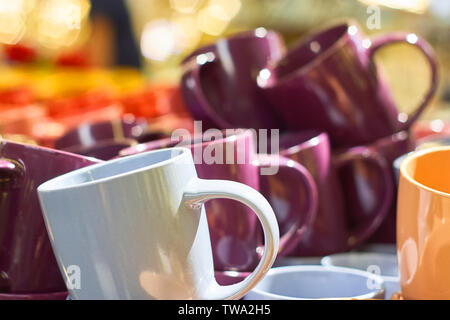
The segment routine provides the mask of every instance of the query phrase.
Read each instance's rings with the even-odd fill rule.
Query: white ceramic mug
[[[190,150],[185,148],[171,148],[139,154],[95,165],[60,176],[39,186],[38,190],[48,233],[61,271],[68,284],[72,299],[234,299],[242,297],[260,280],[273,264],[278,249],[279,233],[277,222],[272,209],[264,197],[252,188],[236,182],[220,180],[201,180],[197,176]],[[255,271],[240,283],[222,287],[215,282],[211,246],[203,202],[214,198],[225,198],[237,200],[253,209],[262,225],[265,239],[264,253]],[[79,273],[78,285],[73,280],[75,270]]]
[[[272,268],[264,278],[245,297],[246,300],[302,300],[325,299],[338,300],[342,299],[346,300],[355,299],[359,300],[372,299],[384,299],[385,294],[384,287],[384,281],[381,277],[371,273],[355,269],[339,267],[329,267],[317,265],[304,265],[300,266],[285,266]]]

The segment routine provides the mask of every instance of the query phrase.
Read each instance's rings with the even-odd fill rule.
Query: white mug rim
[[[39,193],[43,193],[68,190],[82,188],[89,186],[102,184],[110,181],[119,179],[156,168],[164,166],[177,161],[184,157],[191,154],[190,150],[184,147],[175,147],[172,148],[153,150],[124,157],[118,158],[81,168],[59,176],[43,183],[37,189]],[[124,172],[90,181],[86,181],[79,183],[71,183],[66,186],[63,182],[66,180],[93,170],[109,166],[115,165],[120,162],[132,161],[138,158],[144,158],[159,153],[175,152],[179,152],[176,155],[165,160]]]

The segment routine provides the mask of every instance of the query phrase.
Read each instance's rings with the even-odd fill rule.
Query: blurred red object
[[[82,51],[67,51],[69,52],[64,52],[59,55],[55,60],[55,64],[59,66],[70,67],[83,67],[81,68],[90,67],[91,63],[87,53]]]
[[[17,87],[4,89],[0,90],[0,105],[7,105],[24,106],[29,105],[33,103],[35,98],[31,88],[24,86],[20,86],[22,87]]]
[[[63,117],[67,117],[73,115],[78,115],[81,113],[104,108],[117,103],[117,101],[113,95],[109,91],[103,90],[95,90],[78,95],[70,97],[59,98],[51,99],[45,103],[47,108],[48,108],[49,116],[53,118]]]
[[[34,125],[41,122],[45,118],[46,114],[46,110],[41,106],[35,105],[30,105],[24,106],[20,106],[0,105],[0,134],[20,134],[30,136],[32,136],[33,130]]]
[[[450,134],[450,122],[438,119],[428,121],[426,120],[419,121],[413,125],[412,130],[413,135],[415,139],[419,139],[424,138],[430,136],[444,134]]]
[[[4,53],[7,60],[17,62],[32,62],[36,60],[37,56],[36,50],[33,47],[22,44],[16,44],[12,45],[5,45],[4,48]]]
[[[120,100],[124,107],[125,112],[134,114],[135,116],[142,117],[149,119],[159,117],[168,114],[177,114],[181,116],[187,115],[188,113],[183,101],[179,88],[177,86],[161,85],[152,85],[142,90],[126,94]]]

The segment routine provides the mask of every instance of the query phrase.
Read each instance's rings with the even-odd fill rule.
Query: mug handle
[[[417,47],[425,56],[430,66],[431,73],[430,86],[427,92],[422,99],[418,106],[412,114],[408,115],[408,119],[402,125],[398,130],[399,131],[406,130],[418,119],[429,103],[437,89],[438,73],[437,63],[434,51],[431,46],[422,38],[412,33],[398,32],[394,32],[371,39],[371,45],[369,49],[369,58],[373,63],[375,53],[381,48],[387,45],[403,42]]]
[[[10,181],[9,187],[14,187],[18,185],[21,181],[22,177],[23,177],[25,172],[25,168],[23,164],[21,162],[14,160],[6,158],[0,158],[0,177],[2,181],[5,177],[10,179],[7,181]]]
[[[204,121],[207,127],[229,128],[233,127],[226,121],[222,119],[210,105],[201,87],[200,75],[202,68],[209,64],[217,62],[218,58],[213,52],[205,52],[193,57],[182,65],[183,73],[181,81],[181,86],[185,101],[193,99],[195,102],[195,108],[191,109],[194,118]],[[205,59],[198,59],[201,55]],[[192,95],[190,97],[186,95]]]
[[[315,182],[308,170],[298,162],[284,156],[277,154],[259,154],[257,160],[259,161],[253,162],[255,166],[260,167],[275,163],[279,166],[291,171],[292,175],[296,176],[297,186],[292,186],[293,189],[299,189],[301,188],[306,191],[306,209],[301,211],[295,212],[296,222],[288,231],[281,235],[278,255],[286,255],[297,245],[305,231],[312,223],[316,216],[318,204],[318,194]],[[257,252],[261,252],[262,248],[258,247]]]
[[[337,157],[334,164],[337,170],[345,165],[357,160],[368,161],[373,162],[379,169],[382,177],[384,194],[382,199],[377,203],[381,203],[373,218],[369,222],[361,224],[349,232],[347,239],[347,243],[348,249],[352,249],[366,240],[372,235],[381,224],[387,215],[391,207],[394,189],[391,171],[392,170],[384,158],[380,156],[377,152],[373,151],[366,147],[356,147]]]
[[[237,299],[243,296],[254,287],[270,268],[276,259],[279,243],[279,231],[276,217],[269,203],[259,192],[248,186],[234,181],[218,180],[207,180],[196,178],[191,181],[184,191],[183,199],[186,204],[191,207],[196,207],[203,204],[209,200],[218,198],[231,199],[241,202],[251,208],[257,216],[262,226],[264,234],[265,246],[264,252],[260,261],[255,270],[246,278],[242,281],[233,285],[221,286],[215,282],[210,286],[204,295],[205,299],[221,300],[222,299]]]

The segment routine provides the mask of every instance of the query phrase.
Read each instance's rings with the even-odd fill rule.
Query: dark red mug
[[[181,143],[171,138],[139,145],[123,150],[120,156],[125,156],[137,153],[178,145],[184,145],[191,149],[199,178],[207,179],[226,179],[243,183],[257,190],[260,189],[259,181],[261,176],[258,171],[264,167],[278,163],[279,169],[283,168],[290,175],[283,181],[277,181],[278,190],[281,197],[285,189],[296,189],[295,193],[284,192],[289,196],[280,198],[288,217],[280,225],[281,234],[279,255],[285,254],[294,247],[314,220],[317,204],[317,195],[316,188],[311,176],[303,166],[278,154],[258,156],[256,152],[255,136],[251,130],[239,130],[227,135],[224,131],[219,131],[223,138],[206,141],[205,136],[191,140],[186,143]],[[255,267],[261,257],[263,240],[262,232],[253,213],[246,207],[231,200],[219,199],[205,203],[213,251],[215,270],[219,271],[228,270],[248,271]],[[218,160],[223,163],[205,161],[204,156],[208,152],[214,152],[221,155]]]
[[[438,73],[434,52],[427,42],[413,33],[391,33],[370,39],[363,35],[358,25],[354,22],[345,22],[315,34],[289,50],[285,57],[274,64],[260,71],[258,82],[268,100],[270,101],[289,130],[300,130],[311,129],[327,132],[333,145],[341,147],[365,144],[409,128],[417,120],[429,103],[437,87]],[[388,45],[402,42],[409,44],[421,50],[427,59],[431,70],[430,87],[414,112],[409,115],[399,113],[383,75],[373,60],[375,52]]]
[[[223,129],[228,128],[280,128],[281,124],[272,108],[263,95],[256,81],[259,71],[267,66],[270,61],[275,61],[281,58],[285,49],[283,41],[280,35],[273,31],[269,31],[263,28],[259,28],[248,32],[244,32],[225,39],[221,39],[211,45],[198,49],[187,58],[183,64],[184,71],[180,85],[187,108],[196,120],[202,120],[204,129],[213,128]]]
[[[48,236],[38,199],[36,188],[41,184],[50,179],[73,170],[93,164],[100,161],[61,151],[30,145],[16,143],[0,139],[0,191],[2,196],[0,203],[0,293],[5,294],[23,294],[27,295],[36,293],[40,294],[66,291],[66,287],[57,264]]]
[[[312,224],[306,231],[296,246],[289,252],[289,256],[321,256],[349,250],[364,242],[376,231],[387,214],[390,207],[393,195],[393,183],[390,176],[391,168],[385,160],[376,152],[367,148],[354,148],[340,154],[333,154],[327,133],[315,131],[303,131],[303,132],[284,134],[280,135],[280,154],[301,164],[309,171],[315,182],[318,193],[318,206],[316,218]],[[343,189],[339,176],[339,171],[347,165],[356,161],[361,161],[363,166],[372,165],[377,181],[381,181],[385,191],[379,194],[375,200],[378,205],[370,219],[363,220],[352,223],[352,218],[346,211],[347,204],[343,194],[348,191]],[[275,176],[261,176],[261,193],[267,196],[275,212],[282,210],[272,198],[277,193],[270,189],[277,183],[273,180]],[[289,178],[289,173],[281,166],[276,178],[282,181]],[[291,193],[283,197],[295,195],[298,191],[294,188],[288,188],[284,191]]]
[[[368,164],[357,160],[342,167],[339,172],[339,178],[344,194],[347,214],[355,220],[366,221],[372,220],[378,209],[379,205],[378,199],[386,192],[383,178],[378,174],[374,164]],[[364,147],[362,147],[382,157],[391,169],[389,174],[393,186],[397,185],[395,172],[393,166],[395,159],[415,149],[415,142],[411,134],[407,131],[402,131],[380,139]],[[395,187],[392,191],[393,195],[387,214],[380,225],[368,240],[368,242],[379,243],[396,243],[396,210],[397,190]]]

